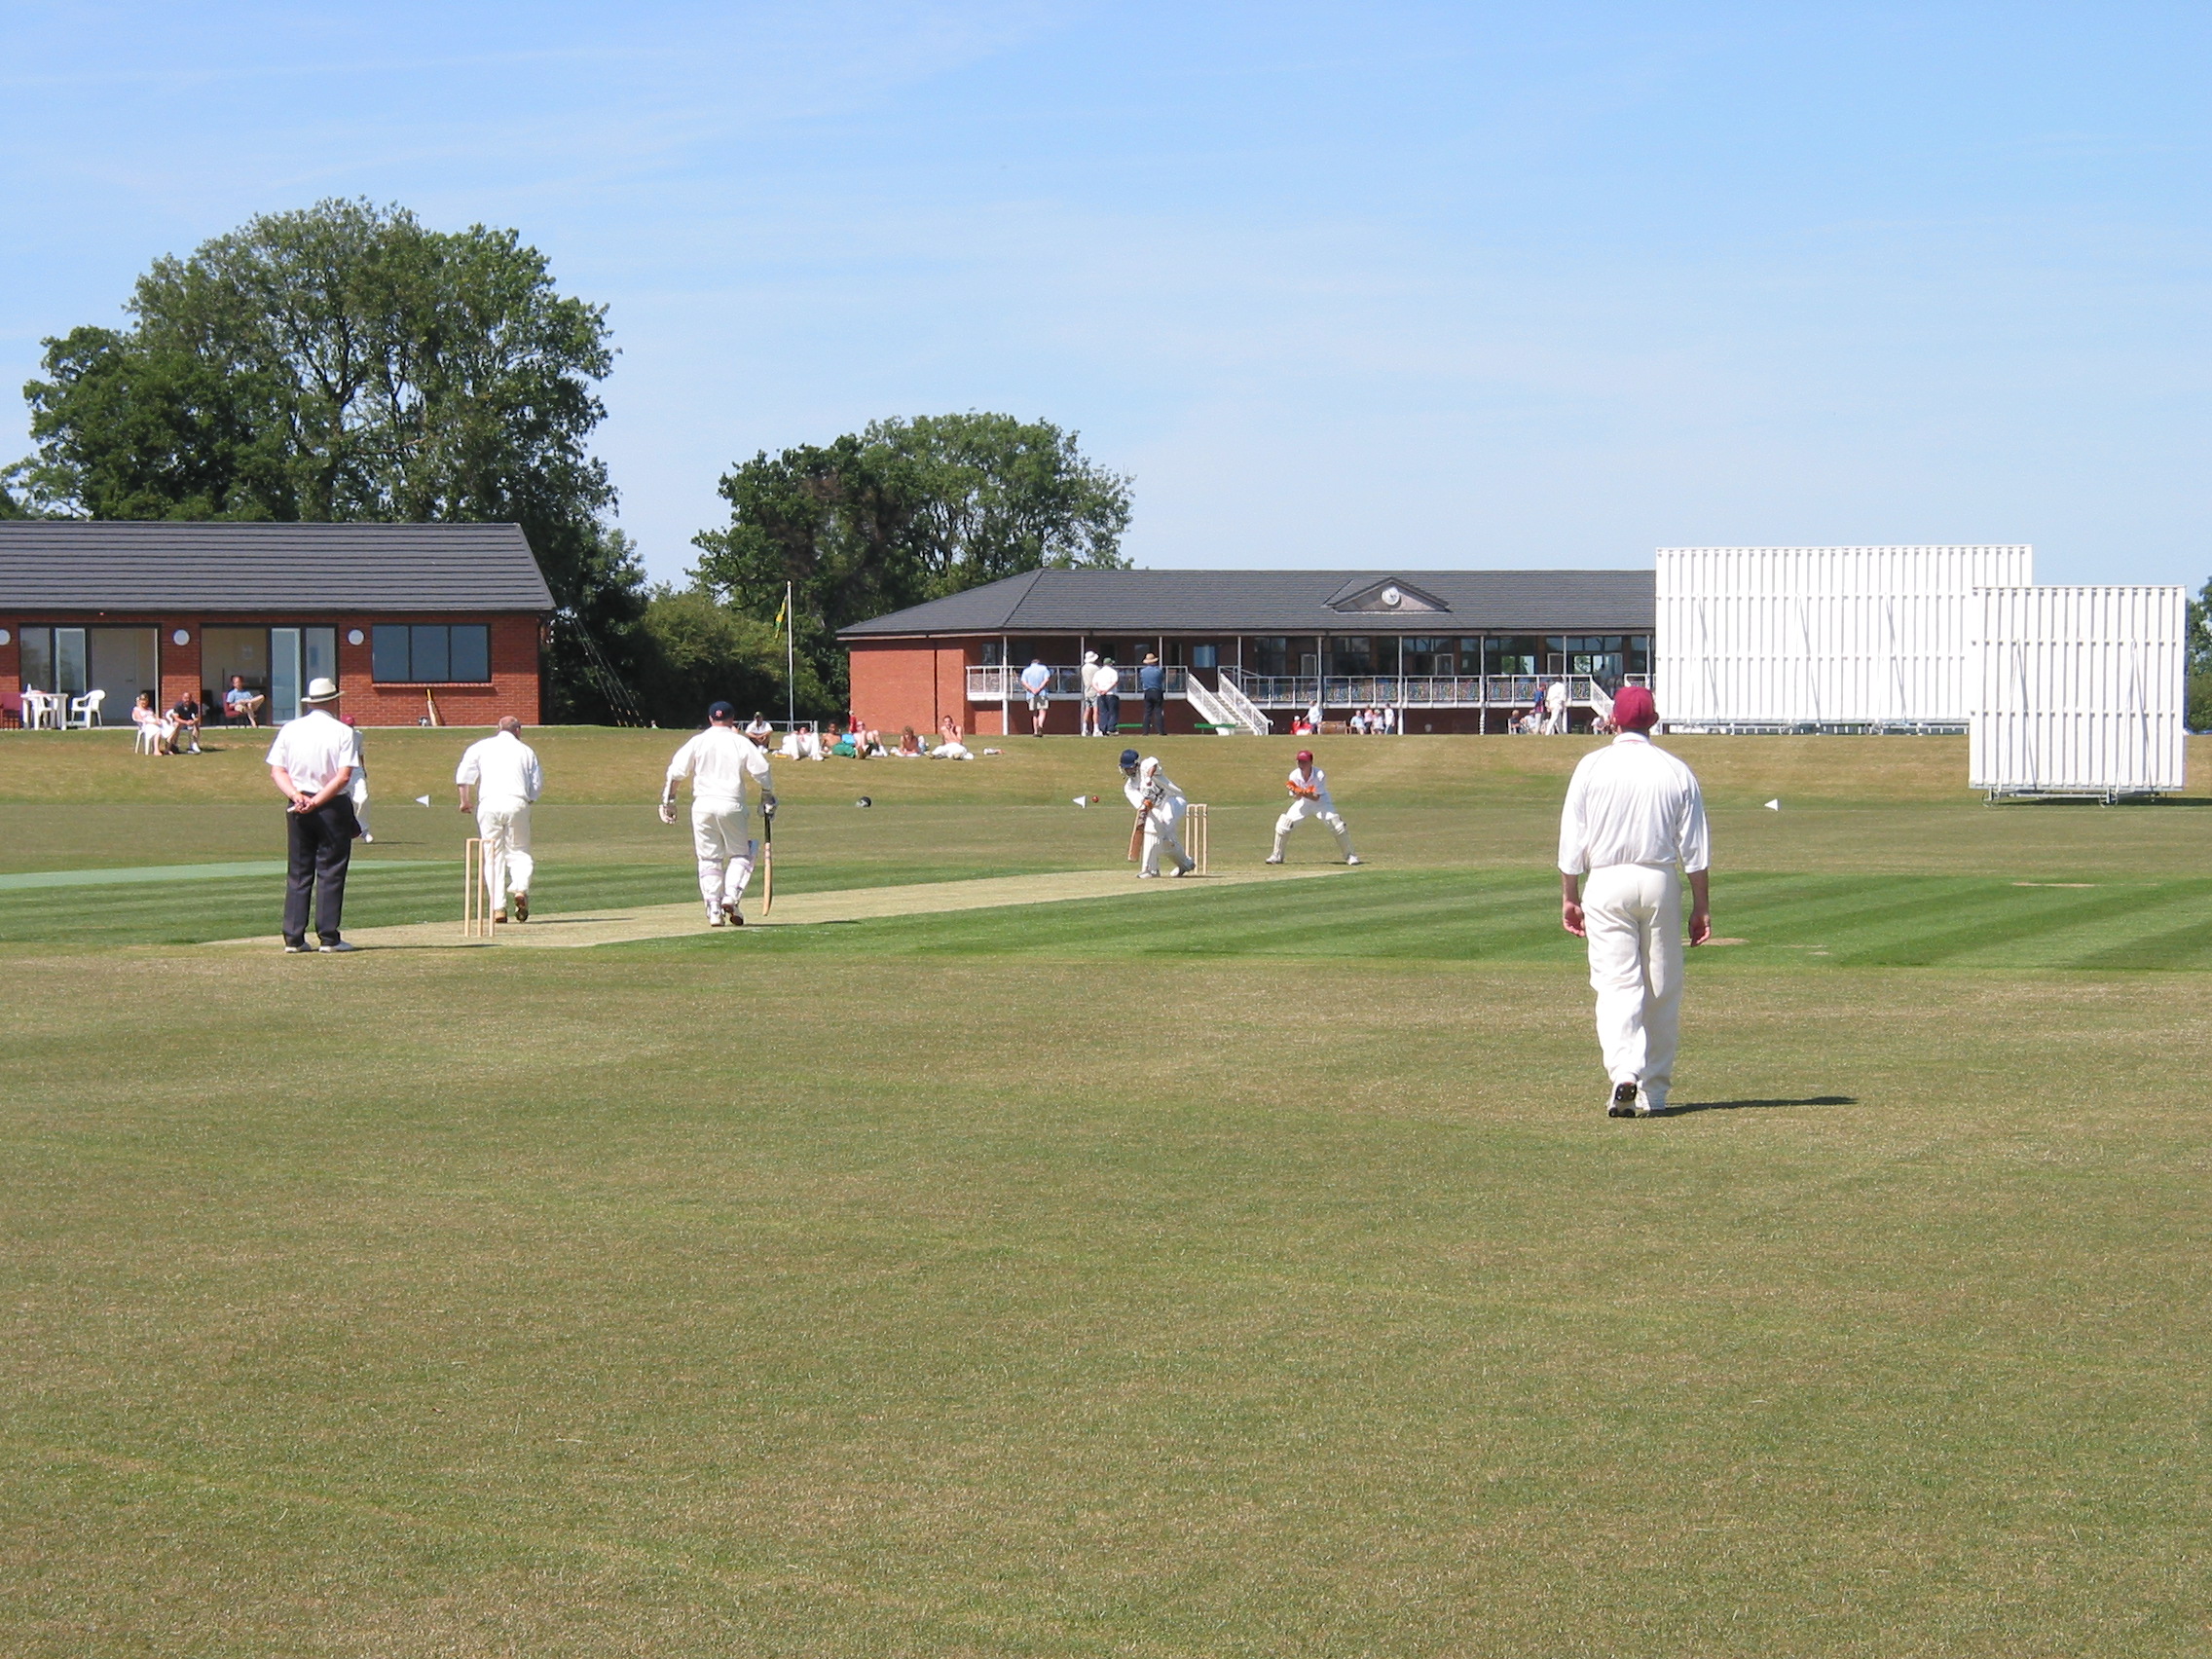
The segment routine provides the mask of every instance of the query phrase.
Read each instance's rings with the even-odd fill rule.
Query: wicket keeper
[[[1353,851],[1346,823],[1334,807],[1324,771],[1315,765],[1312,752],[1301,750],[1286,781],[1291,801],[1275,825],[1272,852],[1265,862],[1270,865],[1283,864],[1288,836],[1298,824],[1309,818],[1317,818],[1332,831],[1347,866],[1358,866],[1362,862]]]

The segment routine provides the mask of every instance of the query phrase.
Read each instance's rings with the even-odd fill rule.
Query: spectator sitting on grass
[[[920,739],[912,726],[908,725],[903,728],[901,739],[895,754],[897,757],[922,757],[924,754]]]
[[[961,730],[951,716],[945,716],[940,722],[940,741],[931,753],[931,757],[963,760],[973,759],[974,756],[961,740]]]

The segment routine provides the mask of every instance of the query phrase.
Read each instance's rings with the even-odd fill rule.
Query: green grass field
[[[282,829],[254,746],[155,762],[113,734],[0,735],[0,958],[14,1018],[0,1134],[0,1654],[1044,1655],[2197,1654],[2212,1646],[2211,1130],[2194,1086],[2212,1056],[2212,800],[2123,808],[1979,805],[1953,739],[1682,740],[1714,812],[1716,947],[1694,954],[1675,1117],[1607,1121],[1579,955],[1558,929],[1549,841],[1577,740],[1340,740],[1322,757],[1371,867],[1323,880],[682,939],[579,951],[387,951],[306,960],[199,941],[275,933],[275,877],[10,880],[277,859]],[[983,761],[780,767],[779,881],[794,891],[1118,866],[1127,831],[1108,745],[1016,740]],[[546,731],[538,907],[678,901],[691,894],[685,840],[649,811],[673,734]],[[372,733],[378,842],[356,863],[350,924],[459,918],[454,732]],[[1161,746],[1174,776],[1213,808],[1217,865],[1260,858],[1291,741],[1177,739]],[[1308,826],[1293,861],[1333,850]]]

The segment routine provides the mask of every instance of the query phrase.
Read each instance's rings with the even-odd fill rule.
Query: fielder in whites
[[[483,878],[494,924],[508,921],[510,890],[513,919],[518,923],[528,922],[529,890],[534,873],[530,809],[542,791],[542,771],[538,756],[520,737],[521,721],[514,716],[501,717],[493,735],[467,748],[455,774],[461,813],[471,812],[470,789],[475,788],[474,813],[483,844]]]
[[[1291,802],[1274,827],[1273,850],[1265,862],[1270,865],[1282,865],[1289,835],[1296,826],[1309,818],[1317,818],[1334,833],[1346,866],[1360,866],[1361,862],[1352,849],[1346,825],[1341,815],[1335,810],[1324,771],[1315,765],[1312,752],[1301,750],[1286,781]]]
[[[1197,867],[1180,840],[1179,826],[1189,806],[1185,795],[1165,775],[1158,757],[1141,757],[1135,749],[1126,749],[1121,755],[1121,769],[1124,777],[1124,794],[1132,809],[1142,815],[1142,848],[1139,879],[1159,877],[1161,845],[1170,849],[1177,867],[1171,873],[1181,878]]]
[[[736,728],[734,708],[725,701],[711,706],[707,729],[691,738],[677,752],[668,768],[659,809],[663,823],[676,824],[676,794],[679,784],[688,777],[692,792],[692,826],[700,890],[710,927],[743,926],[739,905],[755,868],[757,843],[748,835],[747,779],[756,780],[763,814],[775,812],[770,766],[764,754]]]
[[[1680,887],[1685,874],[1692,894],[1688,940],[1694,946],[1711,939],[1708,829],[1699,783],[1686,765],[1648,741],[1658,715],[1649,690],[1632,685],[1615,695],[1613,714],[1620,735],[1581,759],[1568,786],[1561,825],[1562,919],[1566,932],[1587,940],[1599,1039],[1609,1082],[1608,1116],[1648,1118],[1665,1112],[1677,1053],[1683,962]]]

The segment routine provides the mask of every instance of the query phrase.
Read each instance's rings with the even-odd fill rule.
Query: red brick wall
[[[868,724],[890,735],[910,724],[920,733],[936,734],[940,719],[949,714],[967,734],[977,731],[977,717],[986,712],[995,730],[998,705],[967,705],[965,673],[970,654],[962,645],[935,646],[923,642],[890,642],[854,646],[850,654],[851,710]]]
[[[0,617],[12,640],[0,651],[0,689],[13,693],[19,688],[19,651],[15,640],[23,622],[71,626],[158,626],[160,674],[165,706],[204,688],[221,695],[203,677],[200,643],[203,625],[334,626],[337,630],[342,712],[363,725],[414,725],[427,713],[426,690],[435,696],[442,724],[486,725],[510,713],[533,724],[543,719],[539,618],[526,614],[486,615],[461,613],[400,616],[366,614],[298,613],[279,616],[240,617],[212,614],[114,612],[92,616],[30,615]],[[378,622],[490,623],[492,681],[481,683],[377,685],[372,680],[372,630]],[[184,645],[175,645],[172,635],[181,627],[191,636]],[[359,646],[348,643],[352,630],[363,633]]]

